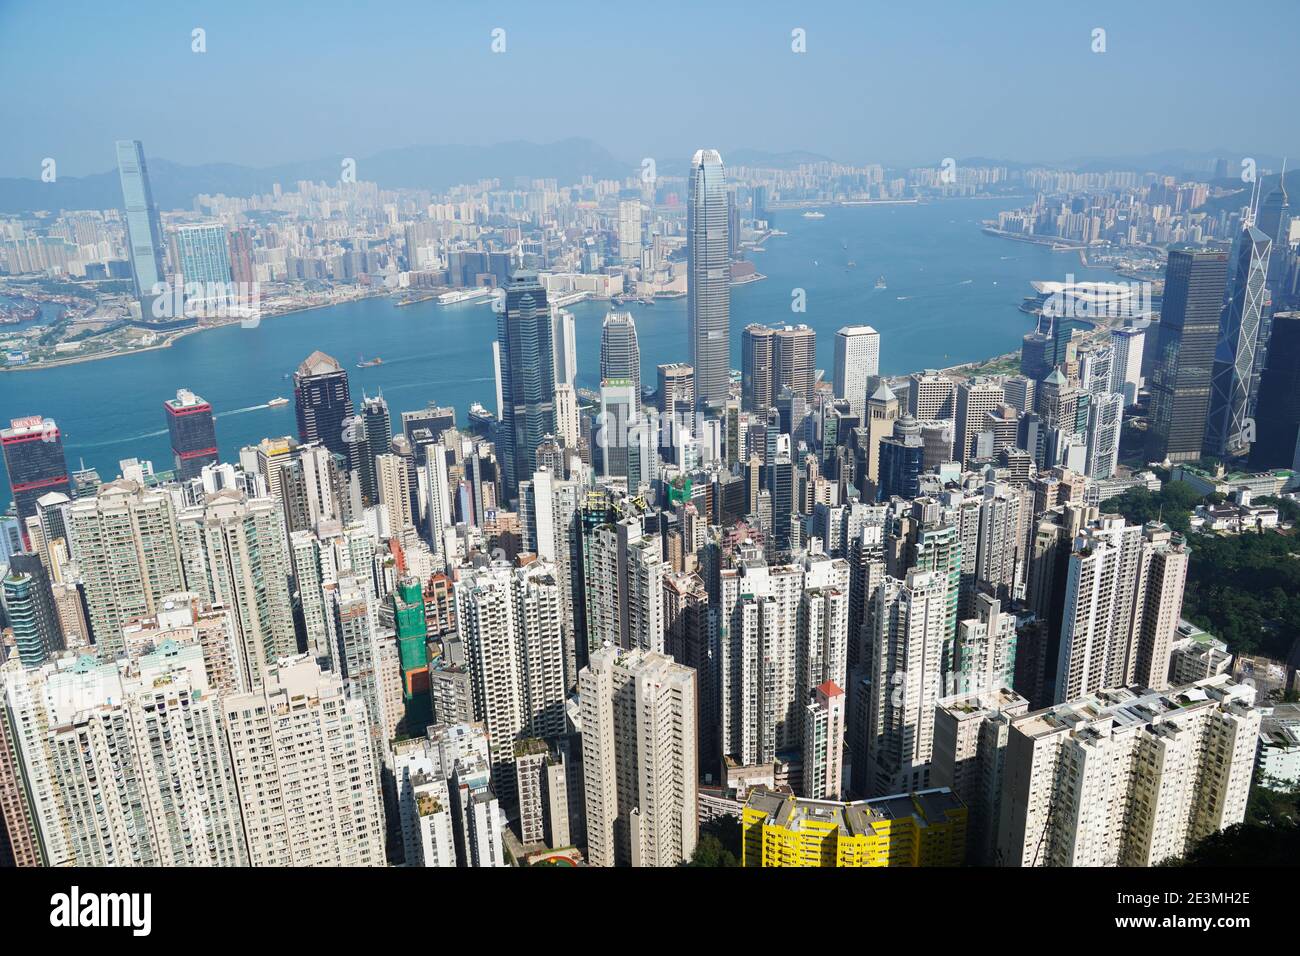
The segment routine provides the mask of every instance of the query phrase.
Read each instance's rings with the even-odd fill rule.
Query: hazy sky
[[[1180,149],[1300,156],[1290,65],[1300,25],[1300,2],[986,0],[811,2],[473,2],[466,0],[289,3],[276,0],[0,2],[0,175],[39,176],[42,157],[55,157],[64,176],[105,171],[113,167],[112,140],[139,137],[154,156],[184,163],[226,161],[258,166],[341,154],[362,157],[397,146],[589,137],[623,159],[690,152],[696,145],[814,151],[852,162],[933,163],[945,156],[1059,160]],[[207,53],[192,53],[192,29],[205,29]],[[794,28],[806,30],[806,54],[791,52]],[[1093,53],[1093,29],[1105,29],[1105,53]],[[505,30],[505,53],[490,50],[495,28]]]

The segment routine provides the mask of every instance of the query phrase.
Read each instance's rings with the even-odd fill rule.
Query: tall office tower
[[[1042,460],[1038,461],[1039,467],[1045,469],[1061,464],[1067,464],[1066,459],[1069,447],[1079,432],[1079,411],[1081,399],[1078,389],[1066,379],[1059,368],[1055,368],[1039,383],[1036,392],[1037,414],[1045,436],[1042,445]]]
[[[555,394],[556,435],[566,450],[576,453],[581,443],[581,422],[576,389],[571,385],[557,384]]]
[[[1006,748],[997,847],[998,863],[1008,866],[1151,866],[1184,854],[1202,838],[1244,820],[1260,724],[1260,711],[1253,706],[1255,688],[1239,685],[1224,674],[1164,692],[1120,688],[1082,697],[1013,719]]]
[[[936,708],[931,779],[936,786],[951,789],[968,808],[967,845],[967,862],[974,865],[992,866],[996,861],[995,851],[1002,797],[1004,759],[1012,720],[1029,712],[1029,702],[1006,685],[948,697],[939,702]]]
[[[961,866],[965,863],[967,810],[950,790],[936,789],[845,803],[831,800],[806,800],[761,787],[752,788],[742,811],[742,867],[884,867]]]
[[[1228,253],[1173,250],[1168,255],[1161,319],[1155,344],[1150,382],[1151,401],[1145,458],[1150,461],[1189,461],[1201,458],[1221,308],[1227,276]]]
[[[575,317],[570,311],[552,306],[552,335],[556,385],[576,386],[577,366]]]
[[[636,402],[635,409],[639,409],[641,395],[640,354],[635,323],[631,314],[626,312],[611,312],[606,315],[602,327],[600,354],[600,378],[602,382],[611,379],[631,381]]]
[[[592,652],[589,664],[579,674],[584,787],[589,865],[676,866],[691,858],[697,841],[696,673],[653,651],[604,647]]]
[[[995,596],[979,591],[975,596],[975,616],[959,622],[954,662],[955,692],[965,694],[988,694],[999,688],[1011,687],[1014,678],[1016,646],[1016,618],[1014,614],[1003,612],[1002,603]]]
[[[878,460],[876,482],[880,499],[887,501],[892,495],[911,500],[920,494],[920,476],[924,467],[924,442],[919,422],[908,414],[893,423],[892,434],[880,438],[876,452]]]
[[[744,411],[762,415],[772,406],[776,393],[772,390],[774,349],[774,333],[772,329],[760,324],[749,324],[742,330],[742,407]]]
[[[694,154],[691,164],[687,211],[687,309],[691,362],[696,374],[696,399],[700,407],[722,409],[728,397],[730,377],[730,275],[728,210],[723,163],[717,150],[701,149]]]
[[[870,483],[871,497],[874,501],[880,483],[879,453],[881,441],[894,433],[895,424],[900,414],[899,400],[883,379],[865,402],[867,416],[865,420],[867,446],[864,455],[865,477]],[[859,475],[859,489],[865,492],[866,484],[862,481],[863,475]]]
[[[641,477],[640,458],[633,439],[641,432],[636,426],[639,417],[635,385],[629,378],[603,379],[600,390],[601,408],[593,443],[599,451],[601,463],[600,473],[605,477],[626,479],[630,491],[636,491]]]
[[[618,213],[618,235],[620,260],[625,264],[639,264],[641,259],[642,210],[640,200],[624,200],[619,202]]]
[[[504,468],[503,493],[507,502],[517,495],[518,483],[532,473],[537,447],[545,436],[556,433],[554,359],[552,326],[546,293],[534,271],[519,271],[514,275],[506,292],[504,309],[497,316],[497,342],[501,365],[501,397],[500,420],[497,432],[497,452]]]
[[[9,429],[0,429],[0,444],[20,527],[25,538],[27,519],[36,514],[36,501],[45,495],[54,492],[72,495],[61,434],[54,420],[35,415],[11,420]]]
[[[233,766],[252,866],[382,866],[386,864],[384,815],[379,776],[363,701],[347,699],[341,677],[323,672],[311,657],[301,654],[270,665],[260,690],[223,699],[224,720],[230,752],[243,755]]]
[[[156,295],[155,286],[164,281],[162,253],[162,231],[158,211],[153,199],[143,148],[140,140],[116,142],[117,160],[125,209],[130,258],[136,298],[141,302],[142,317],[148,320],[152,313],[152,299]]]
[[[316,350],[298,368],[293,375],[298,436],[302,443],[318,442],[332,453],[341,456],[345,461],[350,460],[351,433],[357,430],[355,425],[349,425],[354,415],[347,373],[334,358]]]
[[[186,481],[198,477],[204,466],[218,462],[218,453],[215,433],[214,418],[210,404],[188,389],[179,389],[175,398],[164,402],[176,476],[177,480]]]
[[[75,702],[48,700],[57,717],[47,737],[54,782],[62,802],[74,864],[82,866],[248,866],[231,759],[223,736],[219,698],[210,692],[199,646],[167,644],[134,662],[96,672],[74,667],[52,672],[44,684],[48,693],[57,688]]]
[[[1267,287],[1270,304],[1263,314],[1256,347],[1255,379],[1251,395],[1251,414],[1254,414],[1258,395],[1259,379],[1267,363],[1267,354],[1272,338],[1273,321],[1282,302],[1291,298],[1287,288],[1293,260],[1289,239],[1293,227],[1285,183],[1285,169],[1276,187],[1261,201],[1256,219],[1256,227],[1270,240],[1272,248],[1267,271]]]
[[[1039,328],[1023,336],[1019,368],[1020,374],[1033,381],[1040,381],[1053,369],[1054,345],[1053,337]]]
[[[390,454],[381,454],[375,458],[376,483],[377,487],[376,503],[384,505],[388,513],[388,519],[394,535],[404,528],[413,526],[414,521],[413,500],[413,491],[410,485],[410,477],[406,462],[402,457]]]
[[[375,396],[363,396],[360,413],[363,434],[358,437],[361,489],[365,500],[375,504],[379,501],[375,462],[376,456],[389,453],[393,436],[391,418],[387,403],[381,395]]]
[[[871,381],[879,375],[880,334],[870,325],[844,326],[837,331],[835,341],[834,396],[849,401],[851,412],[858,417],[859,422],[866,422],[866,405]]]
[[[1103,516],[1078,536],[1068,566],[1054,699],[1060,703],[1106,688],[1126,686],[1139,681],[1156,688],[1166,685],[1170,647],[1177,621],[1187,570],[1187,557],[1181,536],[1172,536],[1163,525],[1129,526],[1118,516]]]
[[[238,490],[229,489],[207,496],[203,504],[180,511],[175,519],[187,586],[209,604],[231,610],[241,668],[253,687],[258,686],[264,666],[298,651],[293,619],[290,578],[291,569],[282,514],[272,498],[248,498]]]
[[[680,409],[683,413],[694,409],[695,395],[695,379],[693,367],[685,363],[662,364],[657,367],[658,385],[658,409],[662,415],[671,415]]]
[[[986,413],[992,411],[1005,401],[1001,381],[977,378],[959,383],[956,393],[954,458],[965,466],[976,454],[977,438],[984,425]]]
[[[812,691],[812,699],[805,709],[802,758],[803,768],[803,796],[810,799],[823,800],[840,800],[844,788],[842,774],[845,727],[845,692],[832,681],[827,680]]]
[[[908,411],[919,420],[956,419],[956,383],[951,379],[933,370],[926,370],[921,373],[913,373],[910,377],[910,388],[908,394]]]
[[[228,285],[231,281],[231,267],[226,229],[220,221],[207,223],[183,224],[177,227],[174,236],[178,268],[185,287],[185,302],[187,310],[196,305],[206,309],[217,308],[227,304],[229,293]]]
[[[447,555],[444,538],[446,530],[454,525],[446,449],[441,445],[429,446],[423,467],[424,476],[422,481],[426,496],[424,511],[426,530],[425,536],[433,555],[445,559]]]
[[[1257,424],[1256,441],[1251,450],[1250,465],[1252,469],[1277,468],[1300,469],[1300,311],[1274,314],[1266,368],[1262,373],[1257,404]]]
[[[771,493],[772,511],[772,525],[771,544],[777,554],[788,554],[792,549],[790,516],[796,513],[795,488],[795,465],[788,454],[780,453],[767,465],[767,490]]]
[[[185,590],[180,541],[171,497],[163,490],[147,490],[132,481],[121,479],[101,485],[95,497],[75,499],[67,513],[70,552],[81,573],[91,628],[101,659],[111,659],[123,649],[122,627],[130,621],[156,615],[162,596]]]
[[[1236,267],[1230,297],[1221,317],[1214,360],[1209,403],[1204,436],[1204,453],[1208,456],[1234,456],[1248,453],[1250,444],[1247,425],[1251,410],[1251,398],[1256,389],[1253,378],[1257,373],[1256,352],[1266,297],[1266,284],[1271,248],[1270,238],[1254,226],[1247,226],[1239,240]]]
[[[783,389],[789,389],[811,405],[814,397],[816,340],[815,331],[806,325],[777,327],[772,334],[772,394],[777,397]]]
[[[25,668],[39,667],[64,646],[64,640],[54,602],[49,577],[38,556],[18,554],[14,556],[0,583],[0,605],[3,609],[6,623],[13,633],[17,656]]]
[[[1086,473],[1089,478],[1104,479],[1112,477],[1115,473],[1118,463],[1125,400],[1122,394],[1113,392],[1092,396],[1088,408],[1088,424],[1086,434]]]
[[[441,441],[445,432],[456,427],[456,413],[453,407],[437,405],[431,401],[425,408],[413,411],[403,411],[400,415],[402,434],[415,445],[415,431],[422,428],[429,430],[433,441]],[[391,425],[383,429],[386,433],[391,431]],[[386,437],[384,441],[386,446],[388,441]]]
[[[485,568],[462,569],[456,582],[457,624],[472,679],[475,718],[485,723],[492,745],[493,778],[499,782],[503,799],[513,794],[513,744],[526,738],[555,736],[564,733],[565,669],[559,588],[553,565],[538,560],[524,568],[512,569],[502,561]]]
[[[1141,371],[1147,328],[1126,327],[1111,330],[1110,339],[1112,354],[1110,391],[1122,394],[1125,406],[1136,405],[1139,390],[1143,381]]]
[[[865,663],[870,682],[870,695],[866,706],[867,786],[869,793],[882,794],[928,787],[936,701],[940,698],[948,614],[948,582],[943,574],[931,571],[909,570],[905,580],[887,577],[873,596],[873,629],[870,657]]]
[[[1036,391],[1037,381],[1022,375],[1017,375],[1006,379],[1003,383],[1003,393],[1005,402],[1022,415],[1035,409]]]

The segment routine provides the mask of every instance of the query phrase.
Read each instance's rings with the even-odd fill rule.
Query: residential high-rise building
[[[164,402],[176,476],[179,481],[186,481],[198,477],[204,466],[218,462],[218,453],[215,432],[214,418],[211,405],[188,389],[179,389],[175,398]]]
[[[911,570],[904,581],[887,576],[873,597],[871,645],[865,666],[871,688],[866,710],[867,787],[869,793],[888,793],[928,787],[936,703],[941,696],[948,614],[948,583],[946,575],[933,571]]]
[[[600,378],[602,382],[611,379],[631,381],[636,404],[634,411],[639,409],[641,394],[640,352],[635,322],[631,314],[626,312],[611,312],[606,315],[602,327],[600,354]]]
[[[579,688],[588,861],[592,866],[676,866],[691,858],[698,836],[696,729],[696,673],[662,654],[646,650],[603,647],[591,653],[589,664],[579,674]]]
[[[186,590],[181,547],[172,499],[164,490],[145,489],[133,481],[122,479],[101,485],[94,498],[77,498],[66,512],[70,551],[81,573],[89,621],[99,653],[108,660],[123,649],[122,627],[134,619],[156,616],[162,597]],[[291,611],[286,602],[283,613]]]
[[[153,198],[142,142],[134,141],[116,141],[117,160],[125,211],[130,258],[136,298],[141,304],[143,319],[150,320],[152,313],[152,299],[162,289],[154,290],[164,281],[162,232],[159,214]]]
[[[847,400],[853,414],[858,417],[859,423],[865,421],[866,403],[872,380],[879,376],[880,334],[870,325],[844,326],[836,332],[833,383],[835,397]]]
[[[358,428],[351,424],[354,414],[347,373],[335,358],[316,350],[300,364],[293,376],[296,414],[299,440],[304,443],[318,442],[333,454],[341,456],[345,461],[350,461],[350,447],[357,436],[352,435]]]
[[[18,657],[24,667],[33,668],[41,666],[57,651],[62,649],[64,643],[48,575],[38,556],[21,554],[13,556],[0,584],[0,605],[3,609],[6,623],[12,632]]]
[[[497,432],[497,454],[503,466],[503,492],[507,502],[517,495],[518,483],[533,472],[537,447],[545,437],[556,433],[553,329],[546,293],[534,271],[518,271],[506,289],[504,307],[497,317],[497,340],[501,372],[501,397],[500,420]]]
[[[1236,265],[1230,296],[1221,316],[1211,382],[1211,390],[1204,436],[1204,453],[1209,456],[1232,456],[1248,453],[1250,444],[1250,430],[1247,423],[1252,409],[1251,399],[1257,390],[1257,346],[1265,310],[1266,286],[1272,243],[1268,236],[1254,226],[1246,226],[1239,240]]]
[[[176,531],[188,589],[210,605],[229,609],[236,632],[236,648],[241,657],[240,668],[255,688],[265,667],[278,659],[298,653],[290,585],[291,567],[282,513],[272,498],[249,498],[234,488],[207,495],[203,504],[182,510],[176,516]]]
[[[1007,686],[996,686],[945,698],[939,702],[936,710],[931,780],[937,786],[951,789],[968,809],[968,863],[986,866],[996,863],[996,840],[1002,801],[1004,759],[1012,720],[1028,712],[1030,702]]]
[[[696,374],[696,399],[701,407],[721,409],[728,398],[730,377],[730,268],[728,228],[728,204],[722,159],[716,150],[700,149],[692,157],[688,190],[687,217],[687,312],[691,362]]]
[[[1145,457],[1152,461],[1187,461],[1201,458],[1206,418],[1209,409],[1212,373],[1218,337],[1220,310],[1227,278],[1228,256],[1226,252],[1173,250],[1168,255],[1162,310],[1154,351],[1150,384],[1151,400]]]
[[[72,490],[69,480],[61,433],[53,419],[31,416],[11,420],[9,428],[0,429],[0,444],[20,527],[25,538],[27,519],[36,514],[36,502],[45,495],[54,492],[70,495]]]
[[[845,732],[845,696],[843,690],[832,681],[827,680],[813,690],[804,718],[804,736],[802,754],[802,790],[805,798],[821,800],[839,800],[844,788],[842,773]]]
[[[618,235],[620,260],[625,264],[640,265],[641,254],[642,208],[639,200],[624,200],[619,202]]]
[[[312,658],[303,654],[270,664],[258,691],[225,698],[221,704],[248,847],[249,862],[254,866],[382,866],[386,864],[384,811],[377,764],[364,702],[346,697],[340,676],[323,672]]]
[[[742,865],[748,867],[904,867],[961,866],[966,860],[967,809],[949,789],[934,789],[845,803],[834,800],[806,799],[762,788],[751,790],[742,813]]]
[[[1151,866],[1184,854],[1202,838],[1244,820],[1260,726],[1260,711],[1253,706],[1255,688],[1236,684],[1225,674],[1163,692],[1120,688],[1078,698],[1012,719],[1006,747],[996,853],[999,864],[1007,866]]]

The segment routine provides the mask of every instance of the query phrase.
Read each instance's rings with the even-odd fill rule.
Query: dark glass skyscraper
[[[300,442],[319,442],[333,453],[350,460],[351,431],[356,430],[350,424],[354,414],[347,373],[334,358],[320,351],[315,351],[294,372],[295,408]]]
[[[1204,454],[1213,456],[1236,455],[1248,450],[1246,426],[1262,315],[1271,242],[1268,236],[1252,225],[1244,229],[1239,241],[1232,293],[1221,319],[1211,385],[1211,396],[1204,437]]]
[[[519,481],[532,474],[537,447],[545,436],[555,432],[554,393],[554,364],[551,321],[546,293],[534,271],[519,271],[514,275],[506,293],[504,310],[498,315],[498,340],[501,383],[501,419],[498,431],[498,456],[503,467],[504,493],[507,501],[516,497]]]
[[[1146,444],[1147,460],[1191,461],[1201,456],[1215,354],[1229,258],[1226,252],[1176,250],[1169,252],[1161,316],[1156,343],[1151,386],[1151,406]]]
[[[1267,365],[1261,377],[1256,414],[1256,440],[1251,449],[1250,466],[1255,469],[1272,468],[1294,468],[1300,466],[1300,312],[1275,314]]]
[[[194,393],[186,389],[179,389],[175,398],[164,402],[176,476],[178,480],[185,481],[199,476],[204,466],[218,461],[218,454],[213,413],[210,404]]]
[[[389,453],[393,437],[390,412],[386,402],[382,396],[363,397],[360,416],[365,436],[359,436],[354,446],[360,460],[353,466],[358,468],[362,492],[368,502],[374,503],[378,501],[378,490],[375,460],[376,456]]]
[[[696,400],[701,407],[722,409],[729,395],[730,346],[729,331],[730,269],[728,230],[728,203],[722,159],[716,150],[700,149],[693,156],[688,187],[687,228],[687,298],[688,328],[693,366],[696,374]]]
[[[9,428],[0,430],[0,442],[22,532],[26,540],[25,520],[36,513],[36,501],[50,491],[71,495],[71,489],[60,432],[54,420],[33,416],[12,420]]]
[[[155,284],[163,281],[162,236],[159,214],[153,199],[142,143],[137,140],[116,142],[116,149],[126,220],[130,257],[136,296],[141,302],[144,319],[150,318],[151,312],[148,306],[152,299]]]

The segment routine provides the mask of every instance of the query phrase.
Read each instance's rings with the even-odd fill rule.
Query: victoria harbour
[[[355,393],[384,394],[396,408],[414,409],[431,402],[455,407],[461,423],[471,402],[496,410],[491,346],[496,334],[496,315],[485,301],[443,307],[427,301],[399,309],[384,296],[266,319],[250,329],[236,324],[184,336],[168,348],[44,369],[0,375],[0,413],[9,418],[40,412],[60,422],[69,462],[115,475],[119,459],[151,459],[160,471],[171,466],[162,404],[181,386],[195,390],[213,405],[223,459],[265,437],[294,434],[293,405],[267,406],[275,396],[292,397],[291,373],[300,361],[317,348],[336,357],[349,371]],[[1032,320],[1017,308],[1034,279],[1112,279],[1109,270],[1081,268],[1077,257],[984,235],[979,223],[1004,208],[1001,201],[958,199],[924,204],[829,207],[823,219],[804,219],[796,209],[773,213],[773,227],[788,234],[770,237],[751,258],[766,279],[733,287],[731,309],[732,368],[740,368],[739,331],[747,324],[807,323],[818,333],[817,367],[830,375],[835,330],[847,324],[870,324],[886,337],[880,372],[891,375],[975,361],[1016,349]],[[578,386],[597,388],[601,322],[610,309],[625,309],[635,315],[642,356],[642,381],[653,383],[657,364],[687,359],[685,299],[661,299],[653,306],[586,301],[569,306],[577,326]],[[793,293],[803,289],[806,312],[792,312]],[[383,363],[358,369],[358,362],[376,357]]]

